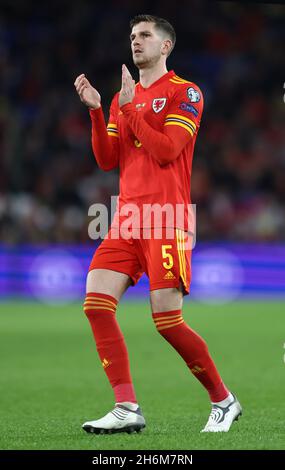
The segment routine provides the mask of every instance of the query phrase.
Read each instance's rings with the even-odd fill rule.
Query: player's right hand
[[[101,97],[97,90],[93,87],[92,87],[90,83],[87,79],[83,73],[76,78],[74,85],[79,96],[81,101],[87,106],[90,108],[97,109],[101,106]]]

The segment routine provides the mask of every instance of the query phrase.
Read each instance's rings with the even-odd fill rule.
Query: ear
[[[163,55],[167,55],[168,56],[171,50],[172,45],[172,41],[169,39],[165,39],[167,40],[164,40],[162,44],[161,51]]]

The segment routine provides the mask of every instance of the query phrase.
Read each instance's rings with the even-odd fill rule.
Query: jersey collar
[[[160,84],[164,81],[174,76],[175,74],[174,70],[171,70],[165,74],[159,78],[159,79],[152,83],[149,87],[145,88],[142,86],[140,82],[138,82],[137,86],[139,91],[145,91],[153,88]]]

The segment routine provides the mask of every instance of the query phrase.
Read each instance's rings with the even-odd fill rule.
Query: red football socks
[[[208,348],[204,340],[184,322],[181,310],[176,310],[167,312],[153,313],[153,319],[157,329],[162,336],[168,341],[184,360],[191,371],[195,376],[207,390],[212,402],[219,402],[225,399],[229,394],[229,392],[223,383],[214,363],[209,353]]]
[[[128,402],[137,403],[131,376],[129,362],[128,354],[124,338],[115,317],[117,304],[117,300],[111,296],[99,293],[87,293],[84,305],[84,310],[89,320],[95,340],[98,353],[103,367],[107,375],[115,395],[115,402]]]

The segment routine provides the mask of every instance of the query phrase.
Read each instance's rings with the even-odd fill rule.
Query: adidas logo
[[[104,358],[102,362],[102,365],[105,370],[110,364],[111,366],[111,362]]]
[[[168,271],[163,278],[163,279],[168,280],[176,279],[176,278],[172,272],[170,271]]]
[[[205,368],[201,368],[198,366],[194,366],[191,370],[192,373],[195,374],[199,374],[205,371],[206,370]]]

